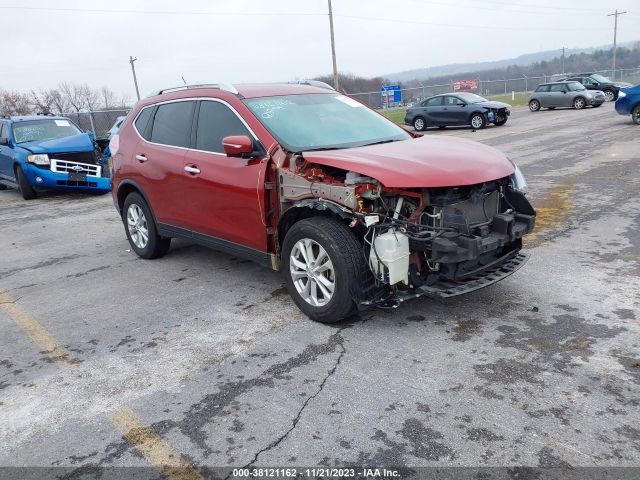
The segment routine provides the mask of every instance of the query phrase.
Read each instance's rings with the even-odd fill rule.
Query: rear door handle
[[[149,159],[143,154],[137,154],[134,158],[140,162],[145,162]]]
[[[185,166],[184,169],[185,172],[195,175],[196,174],[200,174],[201,172],[201,170],[195,166]]]

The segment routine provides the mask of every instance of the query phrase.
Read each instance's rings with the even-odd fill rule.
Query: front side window
[[[583,91],[587,89],[581,84],[582,83],[577,82],[572,82],[567,84],[570,91]]]
[[[244,102],[256,117],[284,148],[292,152],[329,149],[348,148],[395,141],[406,140],[412,138],[405,130],[351,98],[333,93],[277,96],[248,99]]]
[[[444,105],[447,106],[452,106],[457,105],[460,103],[464,103],[463,101],[456,97],[451,96],[447,96],[445,97],[444,98]]]
[[[159,105],[154,118],[151,133],[150,141],[154,143],[187,148],[190,146],[191,134],[191,128],[195,101],[181,101]]]
[[[198,123],[196,133],[196,149],[200,150],[220,153],[224,153],[224,149],[222,143],[222,139],[227,136],[234,135],[245,135],[252,139],[253,137],[244,124],[234,112],[223,103],[214,101],[202,101],[198,116]]]
[[[82,132],[74,123],[66,119],[39,119],[37,120],[20,121],[13,124],[13,133],[16,144],[37,141],[53,140],[81,134]]]
[[[141,136],[147,140],[151,139],[150,138],[150,133],[147,128],[153,111],[154,106],[150,106],[143,109],[140,113],[135,121],[135,127]]]
[[[597,82],[602,83],[611,83],[611,82],[608,78],[598,74],[593,74],[595,75],[591,75],[591,78]]]

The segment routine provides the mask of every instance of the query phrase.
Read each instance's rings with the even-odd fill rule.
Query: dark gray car
[[[530,98],[529,103],[529,107],[531,111],[535,112],[543,108],[553,109],[557,107],[571,107],[577,109],[582,109],[589,105],[595,107],[599,107],[605,100],[605,94],[601,91],[587,90],[582,84],[576,81],[566,81],[540,84]]]
[[[469,125],[475,129],[484,128],[489,122],[499,126],[505,124],[510,114],[511,105],[501,102],[491,101],[472,93],[466,93],[444,94],[433,96],[408,109],[405,116],[404,123],[413,126],[418,132],[432,126],[443,128],[447,126]]]

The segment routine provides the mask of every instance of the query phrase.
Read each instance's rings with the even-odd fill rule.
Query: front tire
[[[123,220],[127,237],[131,247],[138,256],[147,259],[159,258],[165,255],[170,248],[171,238],[161,237],[157,232],[156,225],[149,207],[144,199],[139,193],[133,192],[126,197],[123,208]]]
[[[508,118],[506,117],[503,118],[501,117],[495,120],[494,125],[499,126],[501,126],[507,123]]]
[[[416,117],[413,122],[413,126],[416,131],[424,131],[427,127],[426,123],[423,117]]]
[[[20,192],[25,200],[31,200],[36,198],[37,194],[27,179],[21,167],[17,165],[16,170],[16,177]]]
[[[487,121],[484,115],[480,113],[475,113],[471,115],[469,122],[472,128],[476,130],[485,128]]]
[[[634,107],[631,113],[631,115],[632,119],[635,124],[640,125],[640,105],[638,105]]]
[[[584,109],[586,105],[586,102],[584,98],[582,97],[576,97],[573,102],[573,107],[576,109]]]
[[[614,101],[616,98],[615,92],[611,90],[607,89],[609,90],[604,90],[603,92],[605,96],[605,100],[608,102]]]
[[[287,290],[300,310],[313,320],[325,323],[336,323],[350,316],[356,309],[354,298],[370,272],[364,258],[362,247],[351,230],[344,224],[332,218],[322,217],[313,217],[296,222],[286,234],[282,249],[283,269]]]
[[[539,101],[534,99],[529,102],[529,107],[532,112],[536,112],[539,111],[541,106]]]

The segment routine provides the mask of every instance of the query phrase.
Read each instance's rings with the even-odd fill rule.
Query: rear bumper
[[[26,164],[22,167],[25,175],[31,185],[37,190],[44,189],[58,189],[71,190],[90,191],[104,193],[111,191],[111,182],[109,178],[92,176],[87,175],[85,180],[80,181],[70,179],[70,173],[55,173],[48,169],[40,168],[30,164]]]

